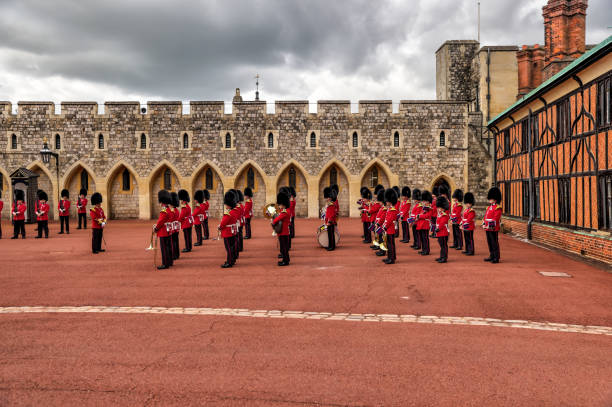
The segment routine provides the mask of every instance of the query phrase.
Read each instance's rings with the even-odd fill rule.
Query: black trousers
[[[61,233],[62,232],[64,232],[64,224],[65,226],[65,232],[68,233],[69,233],[69,216],[60,216]]]
[[[327,227],[328,241],[328,248],[332,249],[332,250],[336,248],[335,243],[335,225],[330,223]]]
[[[455,247],[461,249],[463,246],[463,236],[461,232],[461,226],[458,224],[452,224],[453,238],[453,247]]]
[[[87,217],[86,213],[78,213],[78,227],[79,229],[83,228],[86,229],[87,227]]]
[[[291,217],[290,226],[290,238],[294,238],[295,236],[295,217]]]
[[[243,241],[243,226],[239,226],[238,230],[238,234],[237,239],[238,237],[238,249],[241,253],[242,252],[244,248]]]
[[[203,230],[203,238],[204,240],[208,240],[209,238],[209,233],[208,218],[206,218],[202,224]]]
[[[371,234],[369,230],[370,224],[369,222],[362,222],[363,226],[364,242],[365,243],[371,243]]]
[[[474,242],[473,237],[474,231],[472,230],[473,231],[464,230],[463,233],[465,240],[465,251],[469,254],[474,254]]]
[[[239,257],[239,251],[240,253],[239,247],[239,243],[238,234],[237,234],[232,237],[233,251],[233,257],[234,263]]]
[[[400,229],[399,220],[398,223],[395,224],[395,232],[394,236],[395,238],[399,238],[400,234]]]
[[[288,236],[287,234],[288,238],[289,236],[288,249],[291,250],[292,244],[292,238],[290,233]]]
[[[440,248],[440,257],[443,261],[448,259],[448,236],[437,237]]]
[[[248,239],[252,238],[251,237],[251,218],[246,218],[245,221],[245,237]]]
[[[420,242],[421,252],[425,254],[429,254],[430,252],[429,237],[429,229],[422,229],[424,230],[420,230],[416,231],[419,233],[420,238]]]
[[[199,224],[194,225],[194,226],[196,234],[196,237],[198,245],[201,245],[202,243],[202,226],[203,225]]]
[[[436,216],[432,216],[430,224],[435,226],[437,221],[437,217]],[[432,237],[436,237],[435,227],[434,229],[431,233],[431,235]]]
[[[179,241],[179,237],[178,232],[176,232],[171,235],[172,247],[173,259],[175,260],[179,258],[180,256]]]
[[[290,235],[279,235],[278,237],[280,249],[280,253],[282,256],[282,261],[286,263],[290,263],[289,251]]]
[[[234,241],[234,237],[227,237],[225,238],[224,239],[224,245],[226,252],[226,263],[229,264],[234,264],[235,262],[234,255],[233,257],[235,244]]]
[[[20,233],[24,239],[25,237],[25,220],[15,220],[14,223],[14,236],[16,239]]]
[[[92,250],[94,253],[100,251],[102,247],[103,229],[99,228],[101,229],[94,228],[93,230],[92,228]]]
[[[407,221],[402,221],[401,224],[403,240],[405,242],[409,242],[410,240],[410,229]]]
[[[159,237],[159,241],[162,260],[162,265],[169,267],[173,266],[172,240],[171,236],[166,236],[164,237]]]
[[[39,238],[42,237],[44,230],[45,238],[48,238],[49,231],[48,226],[48,222],[47,220],[43,220],[41,221],[37,221],[38,227],[38,236]]]
[[[486,231],[486,233],[487,241],[491,259],[499,261],[500,257],[500,251],[498,239],[498,232],[496,231]]]
[[[192,250],[192,227],[188,227],[183,229],[184,239],[185,245],[185,249],[190,250]]]
[[[395,239],[395,235],[389,235],[388,233],[387,238],[387,258],[392,261],[396,261],[396,250]]]
[[[413,223],[412,225],[412,229],[414,241],[414,248],[418,250],[420,250],[421,246],[421,237],[419,231],[417,231],[416,226],[417,225]]]

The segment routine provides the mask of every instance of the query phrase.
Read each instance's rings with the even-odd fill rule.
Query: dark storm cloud
[[[86,81],[93,93],[97,85],[117,87],[120,93],[145,97],[152,95],[170,99],[230,99],[234,86],[252,90],[254,73],[261,73],[266,94],[282,98],[306,98],[315,95],[327,98],[346,97],[357,99],[435,97],[435,51],[446,39],[474,39],[476,35],[476,2],[471,0],[413,1],[330,0],[180,1],[109,1],[101,2],[57,0],[5,1],[0,6],[0,75],[40,79],[37,99],[57,99],[44,85],[45,78]],[[482,44],[504,45],[543,42],[541,7],[545,2],[530,0],[482,0]],[[605,38],[611,14],[602,0],[590,3],[587,41],[597,42]],[[0,87],[13,93],[0,97],[14,100],[19,95],[20,83],[13,83]],[[75,94],[73,100],[93,96]]]

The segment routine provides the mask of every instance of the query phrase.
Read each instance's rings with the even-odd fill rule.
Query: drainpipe
[[[528,140],[527,138],[528,146],[529,170],[529,219],[527,225],[527,239],[532,241],[532,225],[535,218],[535,195],[533,167],[533,155],[532,140],[533,136],[532,131],[532,111],[533,110],[529,109],[528,118]]]
[[[487,85],[487,93],[486,97],[487,103],[486,120],[487,124],[490,120],[490,49],[488,46],[487,51],[487,75],[486,79]],[[489,139],[488,146],[490,149],[490,141]],[[490,137],[490,131],[488,131],[489,135]],[[494,152],[495,154],[495,149]]]

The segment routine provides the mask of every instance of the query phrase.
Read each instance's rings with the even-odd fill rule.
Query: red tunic
[[[386,210],[386,214],[382,226],[385,231],[388,235],[394,235],[396,231],[395,228],[395,222],[397,219],[398,210],[394,207],[391,207]]]
[[[237,224],[237,219],[233,216],[232,212],[226,209],[220,223],[219,228],[221,232],[221,236],[224,238],[229,238],[233,236],[237,233],[236,222]]]
[[[282,220],[281,231],[278,235],[281,236],[285,236],[290,234],[289,230],[290,222],[290,214],[289,210],[285,209],[284,209],[280,211],[280,213],[274,219],[272,223],[274,225],[278,223],[278,222]]]
[[[243,226],[245,222],[244,211],[244,206],[241,202],[238,207],[240,216],[239,218],[239,222],[240,226]]]
[[[400,206],[399,211],[401,215],[401,220],[403,221],[407,221],[407,220],[410,216],[411,203],[410,201],[406,199],[407,200],[402,200]]]
[[[381,207],[375,217],[375,220],[374,220],[376,224],[381,225],[384,221],[386,214],[387,209],[385,206],[381,206]]]
[[[208,201],[206,201],[201,205],[202,207],[202,212],[204,215],[204,219],[208,219],[209,215],[208,210],[209,212],[209,205],[210,205]]]
[[[19,204],[16,205],[14,203],[12,212],[14,213],[13,218],[13,220],[17,221],[20,220],[25,220],[25,213],[27,209],[26,205],[23,203]]]
[[[412,221],[409,223],[415,223],[418,217],[418,216],[422,211],[422,204],[418,202],[412,207],[410,219],[411,218]]]
[[[361,211],[361,221],[365,223],[365,222],[369,222],[369,218],[370,218],[369,214],[369,210],[370,202],[366,200],[363,200],[363,201],[360,208],[359,208]]]
[[[105,226],[102,224],[106,222],[106,218],[103,209],[100,207],[95,207],[90,209],[90,215],[92,220],[92,224],[91,225],[92,229],[101,229]]]
[[[1,219],[1,214],[3,207],[4,204],[2,200],[0,200],[0,217]]]
[[[246,199],[244,206],[244,215],[246,219],[248,219],[252,218],[253,214],[252,210],[253,206],[253,204],[252,199]]]
[[[451,216],[451,220],[453,224],[459,224],[461,220],[462,216],[463,207],[461,203],[459,202],[454,202],[452,208]]]
[[[434,215],[431,216],[437,216],[437,210],[436,197],[433,197],[432,204],[430,205]]]
[[[443,214],[438,214],[436,221],[436,237],[444,237],[449,235],[448,223],[449,221],[449,214],[446,212],[441,213]]]
[[[171,219],[172,215],[170,209],[166,206],[164,206],[159,215],[158,220],[156,224],[156,232],[158,237],[167,237],[171,235],[172,231],[172,226]]]
[[[38,206],[38,212],[43,214],[41,215],[37,215],[37,220],[39,221],[43,221],[48,220],[48,213],[50,209],[50,205],[47,203],[39,203]]]
[[[77,198],[77,213],[80,214],[85,214],[86,212],[86,207],[88,203],[88,200],[85,198]]]
[[[336,224],[337,222],[337,209],[336,204],[332,203],[327,205],[325,215],[325,222],[327,225],[332,224]]]
[[[376,201],[377,202],[370,203],[368,213],[370,215],[369,220],[371,222],[375,222],[376,218],[377,215],[381,208],[381,203]]]
[[[433,210],[429,206],[426,211],[425,209],[426,207],[421,206],[421,211],[417,216],[416,224],[417,226],[417,230],[428,230],[430,227],[430,221],[433,215]]]
[[[201,223],[200,217],[201,213],[201,205],[196,204],[192,211],[193,223],[195,225],[200,225]]]
[[[502,214],[502,206],[495,204],[488,206],[484,218],[485,230],[490,231],[500,231],[500,222]]]
[[[235,221],[236,233],[240,224],[241,215],[241,211],[239,206],[236,206],[236,207],[230,210],[230,212]]]
[[[59,216],[69,216],[69,212],[70,206],[71,204],[69,200],[60,200],[60,202],[58,204]],[[61,208],[62,204],[63,206],[63,211]]]
[[[179,219],[178,219],[181,224],[181,229],[186,229],[192,227],[193,221],[193,219],[191,213],[191,208],[189,204],[185,204],[185,205],[180,211]]]
[[[295,213],[296,203],[295,199],[291,199],[293,200],[290,200],[290,206],[288,211],[290,216],[293,217],[295,217]]]
[[[463,229],[464,230],[473,231],[475,228],[475,224],[474,220],[476,215],[475,211],[471,208],[464,210],[462,217],[461,225]]]

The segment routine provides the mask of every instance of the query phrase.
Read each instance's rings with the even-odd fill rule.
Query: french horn
[[[273,203],[269,203],[262,208],[263,216],[267,219],[274,219],[274,217],[279,213],[277,204]]]

